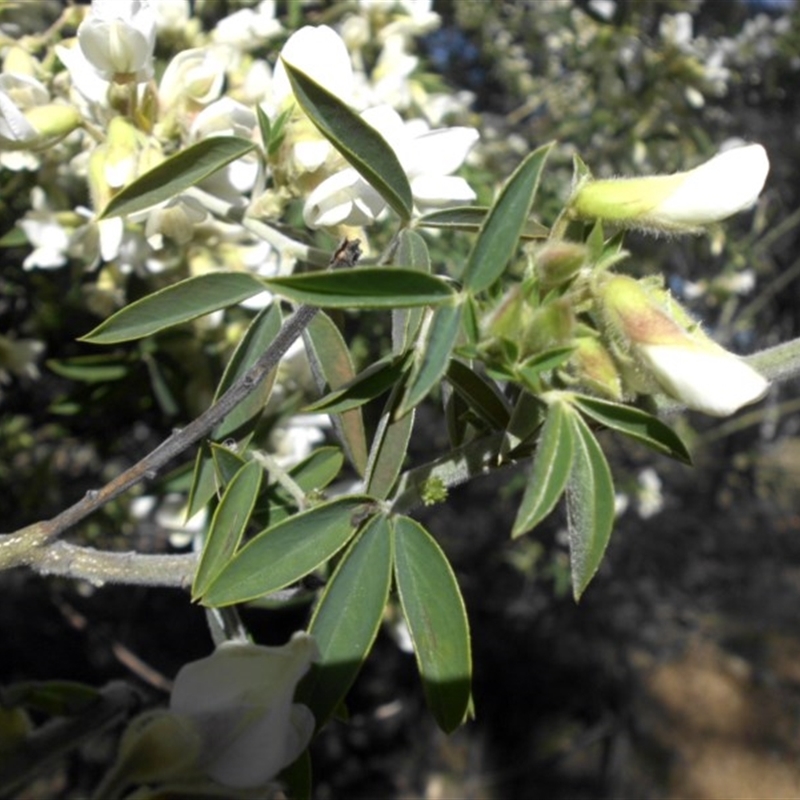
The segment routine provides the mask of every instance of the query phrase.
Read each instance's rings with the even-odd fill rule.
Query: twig
[[[196,556],[147,556],[134,553],[109,553],[64,544],[60,547],[47,546],[57,537],[90,514],[141,481],[154,478],[162,467],[193,444],[208,434],[249,395],[253,392],[276,366],[294,341],[299,337],[318,311],[316,307],[301,305],[287,321],[256,363],[208,409],[184,428],[177,430],[154,450],[100,489],[88,491],[82,499],[51,519],[35,523],[13,533],[0,536],[0,569],[23,565],[32,566],[42,573],[56,573],[85,578],[94,582],[107,580],[160,585],[188,585],[192,569],[196,564]],[[345,240],[332,255],[329,267],[353,266],[360,255],[359,240]],[[167,559],[180,559],[173,563]]]

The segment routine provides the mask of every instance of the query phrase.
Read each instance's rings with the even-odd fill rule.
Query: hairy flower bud
[[[728,416],[743,406],[759,400],[766,394],[769,382],[742,360],[718,345],[701,333],[688,331],[671,316],[664,307],[635,279],[616,275],[603,284],[600,291],[600,306],[610,333],[630,349],[632,355],[653,377],[665,393],[685,403],[689,408],[716,416]]]
[[[571,358],[571,363],[575,370],[576,376],[581,384],[603,396],[620,402],[623,398],[622,382],[616,363],[608,350],[595,335],[578,335],[575,339],[575,350]]]
[[[722,220],[753,205],[762,189],[769,170],[769,160],[762,145],[752,144],[724,151],[692,170],[671,175],[604,180],[590,180],[579,189],[573,200],[572,209],[576,216],[583,218],[597,218],[614,222],[630,227],[659,232],[696,232],[705,225]]]

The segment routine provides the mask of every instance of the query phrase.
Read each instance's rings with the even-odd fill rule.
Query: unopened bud
[[[599,298],[600,308],[611,336],[621,344],[626,345],[631,354],[652,376],[665,393],[685,403],[687,407],[715,416],[728,416],[744,406],[762,398],[768,390],[769,382],[741,359],[721,347],[700,332],[689,332],[637,281],[629,277],[615,276],[602,285]]]
[[[25,118],[42,140],[46,140],[51,143],[67,135],[80,126],[83,120],[77,109],[71,106],[60,104],[49,104],[32,108],[25,112]]]
[[[577,379],[589,389],[613,400],[619,401],[623,399],[622,383],[617,365],[609,352],[596,336],[590,335],[580,335],[575,340],[575,350],[571,359],[571,363],[575,369]]]
[[[546,244],[535,253],[535,266],[537,274],[545,288],[559,286],[567,282],[576,275],[588,260],[588,249],[586,245],[579,243],[563,241],[554,241]]]

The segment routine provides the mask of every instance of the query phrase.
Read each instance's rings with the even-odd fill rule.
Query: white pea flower
[[[200,734],[202,743],[198,766],[216,782],[234,788],[260,787],[267,783],[300,755],[309,743],[316,723],[308,707],[292,702],[296,686],[319,655],[315,639],[304,633],[298,633],[283,647],[268,647],[239,642],[230,642],[220,645],[211,656],[185,665],[178,673],[170,699],[170,712],[189,719]]]
[[[189,0],[152,0],[154,14],[157,31],[167,33],[173,33],[185,31],[191,20],[191,10]]]
[[[46,195],[42,187],[34,187],[31,192],[32,209],[16,223],[23,231],[33,249],[23,261],[23,269],[27,270],[35,268],[50,269],[61,267],[67,263],[71,231],[65,228],[62,222],[48,204]]]
[[[148,215],[144,234],[148,243],[153,249],[158,250],[164,248],[164,237],[168,238],[178,245],[186,245],[192,240],[195,230],[195,226],[207,219],[208,214],[199,201],[189,196],[179,195],[166,203],[151,210]]]
[[[216,24],[213,34],[213,38],[216,43],[233,45],[236,49],[246,51],[259,47],[265,42],[279,35],[284,31],[280,21],[275,18],[276,7],[275,0],[263,0],[254,8],[243,8],[220,20]]]
[[[273,77],[273,97],[276,105],[281,106],[292,100],[293,96],[283,62],[286,61],[307,75],[320,85],[337,95],[343,102],[351,104],[354,96],[355,80],[351,61],[344,41],[333,29],[325,25],[315,27],[306,25],[291,35],[282,49]]]
[[[169,112],[180,100],[188,100],[199,105],[207,105],[218,98],[222,90],[225,74],[225,64],[216,51],[210,48],[194,48],[178,53],[167,65],[159,85],[159,100],[163,108]]]
[[[764,185],[769,169],[769,160],[762,145],[752,144],[722,151],[705,163],[687,172],[649,177],[589,181],[581,187],[573,200],[572,208],[577,217],[598,218],[645,230],[676,232],[694,232],[711,223],[719,221],[750,207],[755,203]]]
[[[301,462],[311,454],[315,446],[324,442],[326,437],[324,431],[330,428],[331,424],[328,415],[320,413],[299,415],[292,417],[285,425],[281,426],[274,431],[270,442],[274,459],[277,464],[286,469],[290,468]]]
[[[663,391],[692,409],[715,416],[728,416],[744,406],[764,398],[770,383],[744,361],[712,341],[698,330],[688,331],[635,279],[623,276],[614,276],[605,283],[601,291],[601,309],[612,336],[627,342],[633,356],[655,380]]]
[[[253,110],[229,97],[225,96],[207,106],[194,119],[189,133],[191,141],[200,141],[212,136],[237,136],[243,138],[251,138],[254,132],[257,120]],[[203,182],[202,187],[217,196],[234,202],[245,203],[241,193],[249,191],[254,185],[258,172],[258,160],[256,154],[249,154],[232,162]]]
[[[113,80],[118,76],[134,76],[137,81],[147,80],[152,73],[156,31],[156,16],[149,0],[92,0],[90,12],[79,27],[77,32],[79,45],[89,63],[106,79]]]

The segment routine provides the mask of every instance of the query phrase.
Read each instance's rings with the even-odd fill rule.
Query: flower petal
[[[769,169],[769,162],[765,149],[760,145],[754,144],[725,151],[685,174],[685,181],[651,213],[656,216],[674,225],[702,225],[721,220],[746,209],[754,204],[764,185]]]
[[[689,408],[715,416],[727,416],[734,413],[743,406],[757,401],[764,397],[769,387],[769,382],[745,362],[722,348],[707,343],[703,346],[691,347],[675,345],[641,345],[636,349],[642,360],[649,368],[658,382],[667,393],[685,403]]]
[[[465,160],[470,150],[478,140],[479,136],[477,129],[466,127],[453,127],[431,131],[415,138],[401,156],[402,164],[411,178],[422,174],[449,175],[459,168]]]
[[[477,195],[469,185],[465,179],[456,176],[440,175],[421,175],[412,179],[411,186],[414,199],[420,208],[436,208],[454,204],[467,204],[475,200]]]

